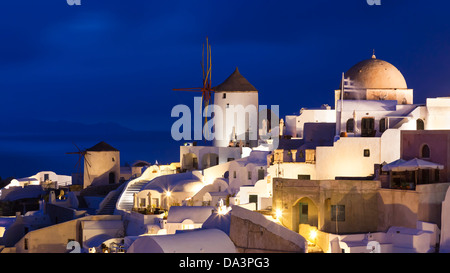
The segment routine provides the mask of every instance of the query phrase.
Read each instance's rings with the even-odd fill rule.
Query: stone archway
[[[299,224],[309,224],[307,225],[318,227],[319,213],[319,209],[313,200],[307,197],[303,197],[298,199],[293,205],[292,208],[292,226],[294,231],[299,232]]]

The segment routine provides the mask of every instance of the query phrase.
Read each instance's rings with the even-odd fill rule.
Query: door
[[[114,184],[115,182],[115,174],[114,172],[110,172],[109,175],[109,184]]]
[[[364,137],[371,137],[375,136],[374,123],[374,118],[362,118],[361,123],[361,136]]]
[[[254,203],[256,204],[256,208],[258,211],[258,195],[249,195],[249,203]]]
[[[259,169],[258,172],[258,180],[260,180],[264,179],[265,171],[264,169]]]
[[[302,224],[308,224],[308,203],[300,203],[298,204],[299,208],[299,223]]]

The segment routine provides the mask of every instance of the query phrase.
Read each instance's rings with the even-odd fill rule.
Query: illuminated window
[[[182,226],[182,230],[185,230],[194,229],[194,225],[192,224],[183,224]]]

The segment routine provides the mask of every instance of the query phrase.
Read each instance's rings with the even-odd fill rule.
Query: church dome
[[[377,60],[374,54],[371,59],[364,60],[356,64],[352,67],[344,74],[345,78],[349,78],[354,81],[355,85],[361,88],[368,89],[407,89],[407,85],[405,80],[401,72],[394,66],[388,62],[378,59]]]

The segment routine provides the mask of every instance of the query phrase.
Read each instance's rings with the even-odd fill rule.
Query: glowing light
[[[281,209],[277,209],[275,214],[277,219],[278,219],[282,217],[282,210]]]
[[[219,215],[224,215],[228,213],[231,209],[230,207],[225,206],[222,199],[221,198],[218,205],[218,209],[217,211]]]
[[[168,198],[169,197],[171,196],[171,192],[170,191],[166,191],[165,194]]]
[[[309,236],[310,234],[310,239],[314,241],[316,239],[317,235],[317,230],[313,229],[312,231],[311,229]]]

